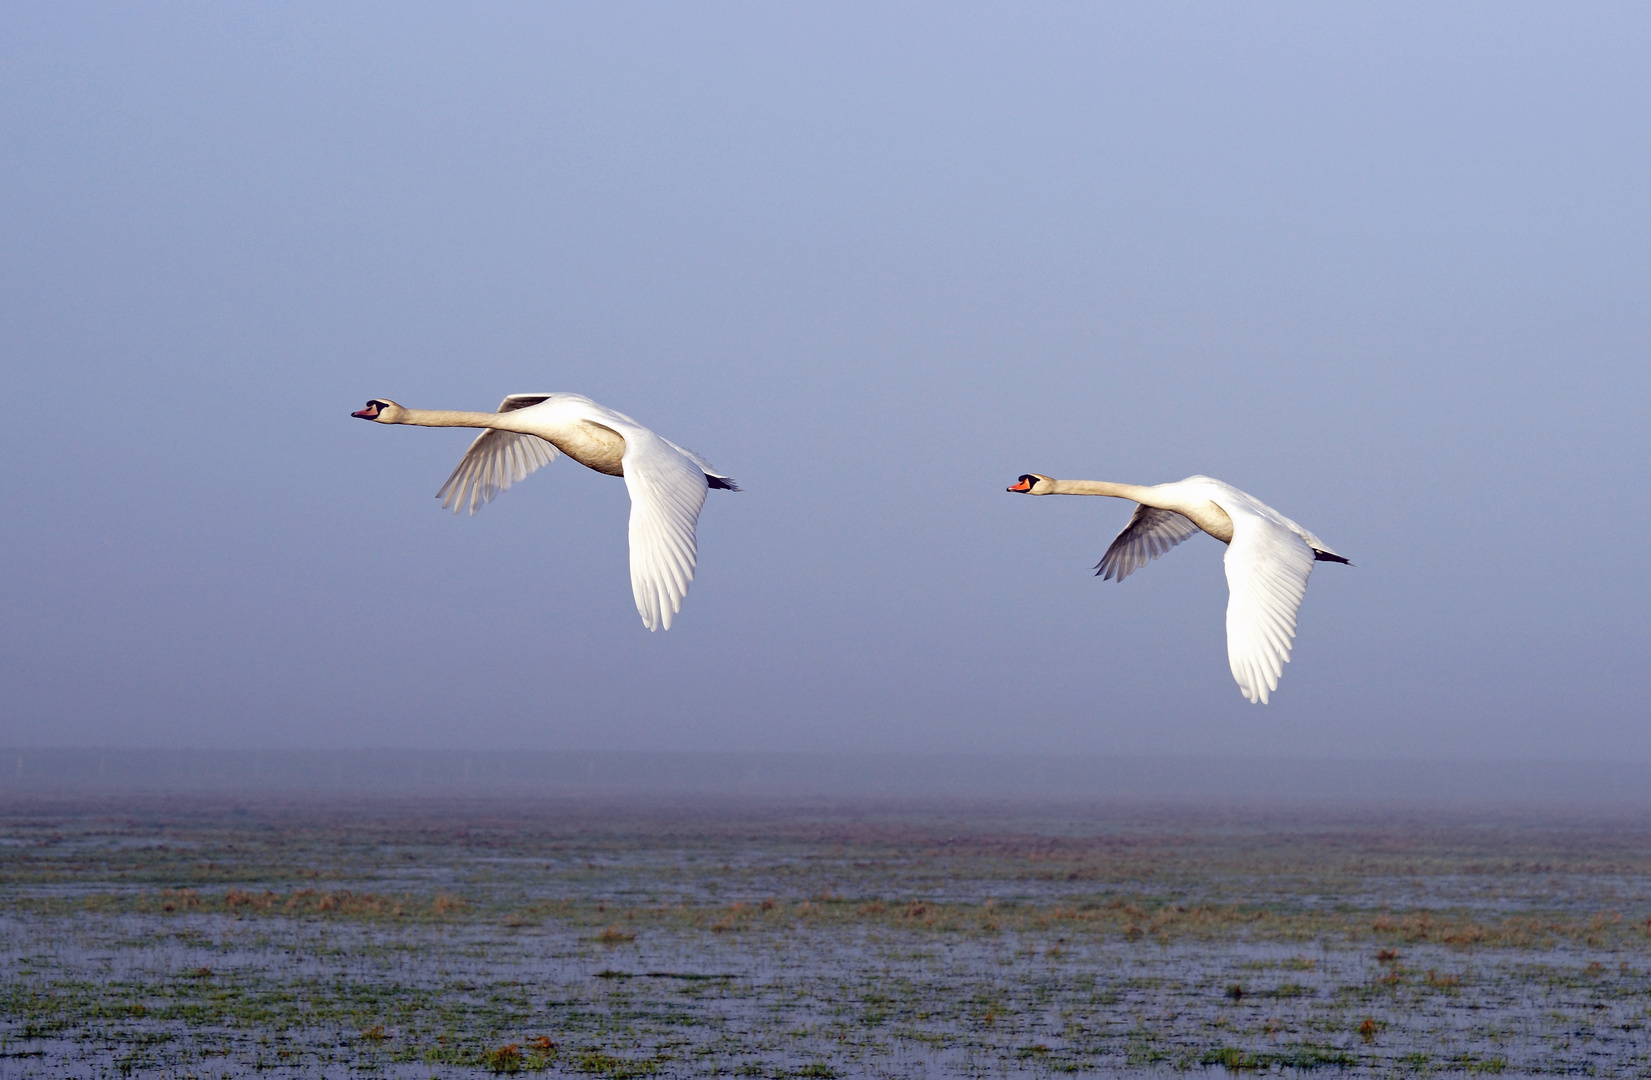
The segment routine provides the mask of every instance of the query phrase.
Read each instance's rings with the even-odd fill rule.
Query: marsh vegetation
[[[811,806],[739,803],[337,801],[317,804],[131,798],[10,804],[0,826],[0,1076],[43,1076],[592,1075],[889,1076],[1283,1070],[1382,1075],[1539,1074],[1643,1075],[1651,1065],[1651,831],[1637,814],[1087,806]]]

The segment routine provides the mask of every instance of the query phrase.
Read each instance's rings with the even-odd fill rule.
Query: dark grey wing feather
[[[518,394],[506,396],[496,412],[504,413],[536,405],[548,399],[552,394]]]
[[[1131,520],[1113,541],[1095,568],[1097,576],[1120,581],[1200,530],[1189,518],[1177,512],[1138,505]]]

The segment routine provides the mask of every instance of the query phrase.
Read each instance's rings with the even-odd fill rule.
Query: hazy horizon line
[[[15,753],[75,753],[330,754],[334,753],[604,755],[739,757],[819,757],[853,759],[918,758],[992,758],[1109,761],[1120,760],[1369,763],[1412,763],[1482,765],[1597,765],[1613,767],[1651,766],[1651,756],[1540,756],[1531,754],[1502,756],[1427,755],[1418,753],[1369,754],[1275,753],[1176,753],[1133,751],[1085,751],[973,748],[942,750],[854,750],[798,748],[751,749],[706,749],[572,746],[417,744],[283,745],[242,746],[121,743],[99,744],[47,744],[0,745],[0,759]]]
[[[1356,802],[1377,801],[1503,803],[1651,803],[1651,763],[1627,761],[1264,758],[1205,755],[1087,755],[1026,752],[677,751],[330,748],[301,749],[78,748],[0,749],[0,794],[58,793],[213,792],[587,796],[729,796],[787,799],[999,799]]]

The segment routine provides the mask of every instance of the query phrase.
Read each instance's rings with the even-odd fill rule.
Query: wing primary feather
[[[554,459],[558,452],[553,445],[536,436],[490,428],[478,436],[437,494],[443,501],[443,507],[459,513],[467,509],[472,516],[500,493]]]
[[[1230,591],[1227,622],[1228,649],[1233,675],[1245,697],[1253,703],[1267,704],[1271,692],[1276,690],[1292,651],[1298,611],[1314,561],[1312,550],[1298,532],[1260,514],[1230,511],[1235,531],[1224,560]]]
[[[632,581],[642,621],[652,629],[669,629],[692,582],[697,560],[697,547],[694,536],[697,519],[710,483],[702,461],[649,431],[619,419],[615,425],[625,438],[624,476],[632,501],[629,531]]]
[[[1138,504],[1129,522],[1113,541],[1095,568],[1096,574],[1106,580],[1120,581],[1168,551],[1198,531],[1198,527],[1189,519],[1179,513]]]

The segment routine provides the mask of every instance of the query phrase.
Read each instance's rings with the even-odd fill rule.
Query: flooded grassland
[[[1636,1077],[1651,1071],[1651,820],[1642,814],[1084,806],[784,806],[732,802],[324,802],[135,799],[0,804],[0,1076],[446,1076],[522,1072],[598,1076],[919,1076],[1277,1070],[1342,1075],[1581,1074]]]

